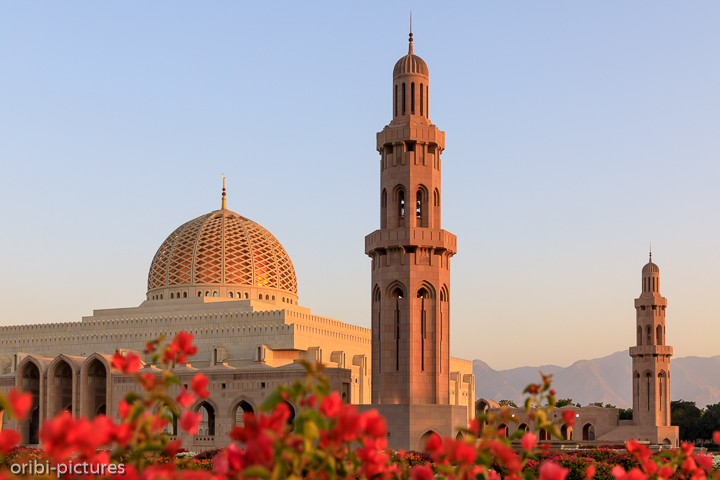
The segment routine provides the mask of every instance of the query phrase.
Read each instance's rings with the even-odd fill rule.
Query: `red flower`
[[[673,473],[672,468],[669,466],[664,466],[658,471],[658,476],[664,479],[668,479]]]
[[[477,452],[474,447],[463,440],[458,440],[446,439],[445,445],[448,455],[449,460],[454,464],[473,464],[477,456]]]
[[[433,432],[426,442],[425,449],[432,454],[436,454],[439,455],[443,453],[443,444],[440,436]]]
[[[692,457],[701,468],[709,473],[713,468],[713,456],[709,455],[700,455],[696,454]]]
[[[329,396],[323,399],[320,404],[319,410],[325,415],[330,418],[337,418],[341,412],[343,407],[342,401],[338,392],[332,392]]]
[[[426,464],[420,465],[413,466],[410,472],[410,475],[413,480],[434,480],[434,474],[432,469],[430,465]]]
[[[21,438],[19,434],[15,430],[9,429],[5,429],[0,432],[0,454],[5,455],[10,452],[15,445],[19,442]]]
[[[201,399],[205,399],[210,396],[210,392],[206,390],[207,385],[208,387],[209,382],[208,378],[201,373],[197,373],[190,381],[190,387]]]
[[[611,474],[618,480],[648,480],[648,475],[644,473],[639,469],[635,467],[630,470],[626,472],[624,468],[616,464],[611,470]]]
[[[128,352],[126,356],[122,356],[119,352],[116,352],[113,357],[112,362],[112,367],[121,370],[123,374],[130,374],[137,373],[141,365],[141,362],[139,356],[132,352]]]
[[[546,461],[541,465],[539,472],[539,476],[538,480],[564,480],[569,473],[569,469],[560,466],[550,461]]]
[[[653,475],[658,472],[658,467],[656,463],[649,459],[642,464],[643,468],[643,471],[649,475]]]
[[[13,417],[17,420],[21,420],[25,419],[32,405],[32,394],[28,392],[21,393],[16,389],[12,389],[9,393],[8,397],[13,413]]]
[[[176,398],[176,400],[181,407],[186,408],[193,404],[196,398],[194,394],[187,391],[186,387],[183,387],[180,393]]]
[[[527,432],[522,436],[521,441],[522,448],[527,451],[531,451],[537,444],[537,436],[533,433]]]
[[[589,465],[588,466],[585,471],[585,480],[592,480],[594,477],[596,472],[596,468],[593,464]]]
[[[177,362],[182,363],[186,361],[187,356],[191,356],[195,355],[197,351],[197,347],[192,344],[194,337],[192,334],[182,331],[180,331],[174,338],[172,341],[172,345],[176,345],[178,354],[177,358]]]
[[[153,373],[146,373],[141,376],[140,383],[142,387],[146,390],[152,390],[155,386],[155,385],[157,378]]]
[[[687,457],[683,462],[681,467],[683,471],[688,472],[688,473],[692,472],[697,468],[697,464],[695,462],[692,457]]]
[[[647,446],[639,444],[636,440],[631,440],[626,443],[626,448],[629,453],[635,456],[635,457],[640,463],[644,463],[649,459],[651,455],[651,451]]]
[[[713,440],[714,440],[716,444],[720,445],[720,431],[717,431],[713,433]]]
[[[387,434],[387,427],[386,420],[379,414],[377,410],[373,409],[362,414],[365,420],[365,427],[364,429],[366,434],[372,437],[379,438],[385,438]]]
[[[121,419],[125,419],[129,416],[132,409],[132,407],[123,399],[120,403],[118,408],[119,412],[119,416]]]
[[[196,435],[198,430],[198,426],[202,418],[202,414],[198,413],[194,413],[189,410],[185,410],[182,414],[179,422],[182,429],[186,431],[192,435]]]
[[[164,454],[169,457],[175,457],[178,451],[182,446],[182,441],[178,439],[166,444],[163,450]]]
[[[179,349],[175,344],[171,343],[171,344],[166,345],[163,351],[163,360],[165,363],[169,363],[175,360]]]
[[[564,422],[569,426],[573,426],[575,423],[575,411],[573,410],[564,410],[562,414]]]

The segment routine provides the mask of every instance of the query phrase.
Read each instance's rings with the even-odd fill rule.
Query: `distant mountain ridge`
[[[627,349],[604,357],[588,360],[580,360],[565,368],[554,365],[546,365],[538,367],[525,367],[496,371],[481,360],[473,360],[473,373],[475,374],[476,398],[487,398],[495,400],[508,399],[517,402],[522,401],[522,392],[527,384],[539,382],[539,370],[546,374],[553,374],[553,386],[558,393],[558,398],[572,398],[574,403],[585,405],[596,402],[609,403],[622,408],[631,408],[631,360]],[[720,402],[720,355],[710,357],[687,357],[671,359],[671,400],[695,401],[699,408]]]

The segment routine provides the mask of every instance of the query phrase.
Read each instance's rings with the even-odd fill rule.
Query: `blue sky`
[[[430,66],[430,119],[447,133],[443,165],[443,227],[459,236],[459,252],[452,262],[452,348],[454,356],[483,359],[496,369],[552,363],[562,365],[624,349],[634,341],[634,299],[640,294],[640,273],[651,241],[662,278],[661,291],[669,299],[667,337],[677,356],[720,354],[720,314],[714,302],[719,289],[720,123],[720,5],[716,2],[612,1],[438,2],[0,2],[0,246],[2,250],[0,324],[76,321],[94,309],[137,305],[143,300],[150,261],[164,238],[180,224],[219,207],[220,173],[228,177],[229,207],[268,228],[284,245],[296,265],[301,303],[321,315],[369,327],[370,262],[363,252],[363,237],[379,226],[379,173],[374,134],[390,121],[392,66],[407,50],[408,10],[413,9],[415,50]]]

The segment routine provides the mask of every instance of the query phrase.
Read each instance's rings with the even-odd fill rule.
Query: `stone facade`
[[[570,405],[553,410],[553,420],[562,419],[562,409],[570,409],[576,411],[575,426],[562,425],[563,439],[581,442],[622,443],[632,439],[653,444],[679,447],[679,428],[670,424],[670,358],[674,350],[665,344],[665,312],[668,300],[659,294],[659,267],[652,262],[652,254],[650,254],[650,262],[642,268],[642,294],[635,300],[636,318],[637,346],[631,347],[629,353],[632,358],[633,420],[620,420],[618,408],[601,408],[596,406],[578,407]],[[508,436],[518,430],[527,430],[532,423],[523,409],[511,409],[513,417],[517,422],[501,425]],[[496,402],[480,398],[476,403],[476,413],[500,408]],[[539,440],[548,440],[542,432]]]

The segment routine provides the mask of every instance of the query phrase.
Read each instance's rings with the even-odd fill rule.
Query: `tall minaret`
[[[659,292],[659,267],[652,262],[652,253],[650,253],[650,262],[642,269],[642,293],[635,301],[636,315],[637,346],[630,348],[633,370],[633,423],[637,426],[670,426],[670,358],[673,353],[673,348],[665,344],[665,313],[667,301]]]
[[[456,252],[456,237],[441,229],[441,154],[444,149],[444,133],[429,121],[429,77],[427,64],[413,52],[413,39],[410,33],[408,54],[400,59],[394,67],[392,93],[392,121],[377,136],[377,149],[380,154],[380,229],[365,238],[365,250],[372,260],[372,404],[449,404],[450,272],[449,260]]]

